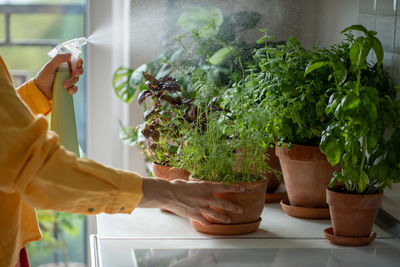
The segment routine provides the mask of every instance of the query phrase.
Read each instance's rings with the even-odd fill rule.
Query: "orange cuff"
[[[19,95],[22,99],[28,106],[35,115],[42,114],[47,115],[51,110],[51,103],[49,99],[43,94],[37,86],[33,78],[22,85],[18,88],[17,87],[17,91]]]

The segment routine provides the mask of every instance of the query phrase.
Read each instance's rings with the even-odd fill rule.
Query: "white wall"
[[[382,208],[397,219],[400,220],[400,184],[396,184],[394,185],[393,185],[392,189],[386,189],[384,194]]]
[[[88,134],[87,138],[88,142],[88,156],[93,159],[107,165],[118,168],[129,169],[137,172],[142,175],[146,174],[143,159],[139,152],[134,150],[132,151],[120,139],[120,122],[125,125],[129,124],[132,111],[129,110],[129,106],[121,102],[116,96],[112,87],[112,80],[114,71],[120,66],[129,66],[130,52],[129,42],[130,24],[130,0],[113,1],[105,0],[89,0],[88,36],[94,34],[94,43],[89,43],[88,54],[87,74],[88,82]]]
[[[358,0],[337,0],[333,1],[327,0],[322,0],[320,4],[320,9],[314,14],[309,14],[318,16],[317,25],[317,37],[320,41],[321,47],[328,47],[333,44],[337,43],[343,40],[343,35],[339,33],[345,28],[354,24],[357,24],[358,20]]]

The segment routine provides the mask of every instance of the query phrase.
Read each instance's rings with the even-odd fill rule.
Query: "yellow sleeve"
[[[102,212],[111,213],[130,213],[139,203],[142,197],[142,180],[140,176],[134,173],[115,169],[101,165],[91,160],[77,158],[58,144],[58,137],[56,133],[49,131],[46,119],[41,114],[35,117],[17,95],[9,80],[5,69],[0,67],[0,191],[8,193],[18,191],[25,203],[35,208],[50,209],[74,213],[89,214],[94,214]]]
[[[19,87],[18,86],[17,91],[22,100],[24,101],[35,115],[42,114],[47,115],[51,110],[51,103],[49,99],[43,94],[37,86],[33,78]]]

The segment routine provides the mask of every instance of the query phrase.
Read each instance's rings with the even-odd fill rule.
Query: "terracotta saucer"
[[[266,193],[265,202],[266,203],[278,203],[283,199],[287,197],[287,192],[276,192],[272,193]]]
[[[257,230],[259,226],[262,219],[261,220],[261,216],[259,219],[253,222],[241,224],[213,224],[206,226],[199,223],[195,221],[191,220],[190,221],[193,227],[199,232],[200,232],[213,235],[230,235],[228,236],[235,235],[242,235],[251,233]]]
[[[280,201],[280,203],[283,210],[289,215],[294,217],[310,219],[329,219],[330,217],[329,208],[311,208],[295,206],[290,205],[288,199],[286,198]]]
[[[366,237],[343,237],[334,235],[332,226],[323,230],[326,238],[327,239],[332,243],[337,245],[348,246],[362,246],[367,245],[373,241],[376,237],[376,233],[375,232],[371,232],[370,236]]]

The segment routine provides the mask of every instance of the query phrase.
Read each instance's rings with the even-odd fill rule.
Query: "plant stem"
[[[366,138],[364,135],[362,138],[362,158],[360,166],[359,175],[359,179],[357,180],[360,180],[364,167],[365,163],[366,153]]]
[[[357,94],[358,94],[360,90],[361,76],[361,70],[362,69],[358,68],[357,77],[357,82],[356,86]]]

